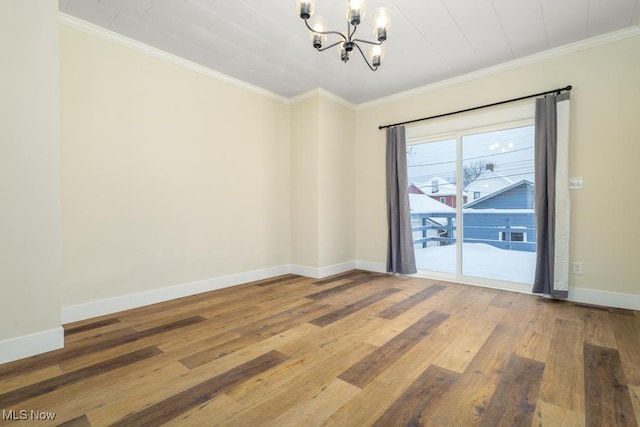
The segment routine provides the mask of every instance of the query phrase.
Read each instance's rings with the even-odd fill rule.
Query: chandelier
[[[355,49],[359,52],[371,70],[376,72],[382,61],[382,44],[387,38],[389,27],[389,9],[384,7],[378,8],[374,13],[374,36],[377,41],[371,41],[354,38],[357,29],[365,15],[365,0],[347,0],[347,29],[346,33],[335,31],[327,31],[327,21],[320,16],[314,16],[314,0],[297,0],[297,8],[309,31],[314,48],[320,52],[337,46],[340,53],[341,60],[346,63],[350,59],[350,55]],[[358,43],[372,44],[369,60]],[[328,35],[339,35],[338,41],[328,46],[324,46]]]

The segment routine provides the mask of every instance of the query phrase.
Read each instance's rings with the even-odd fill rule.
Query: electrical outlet
[[[579,262],[574,262],[573,265],[573,274],[576,275],[582,275],[583,273],[583,263]]]

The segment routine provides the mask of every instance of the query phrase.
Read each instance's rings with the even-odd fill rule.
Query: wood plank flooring
[[[170,425],[263,426],[470,426],[637,426],[640,419],[640,312],[585,306],[528,295],[417,278],[397,277],[355,270],[320,280],[288,275],[65,325],[66,348],[0,366],[0,425],[131,426]]]

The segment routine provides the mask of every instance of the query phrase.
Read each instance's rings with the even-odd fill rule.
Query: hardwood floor
[[[354,271],[321,280],[288,275],[106,316],[65,326],[65,349],[0,366],[0,425],[146,426],[150,425],[283,426],[362,426],[366,425],[491,426],[637,426],[640,419],[640,312],[584,306],[522,294],[428,280]]]

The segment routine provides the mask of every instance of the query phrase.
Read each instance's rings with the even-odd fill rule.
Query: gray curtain
[[[408,184],[406,156],[405,126],[391,128],[387,128],[386,135],[387,139],[386,160],[388,235],[387,270],[391,273],[412,274],[417,272],[412,237],[408,190]]]
[[[537,251],[535,277],[532,292],[545,294],[560,298],[566,298],[569,293],[565,290],[554,290],[556,249],[556,181],[557,159],[557,103],[568,99],[569,92],[557,95],[550,95],[536,100],[535,135],[535,203],[537,236]]]

